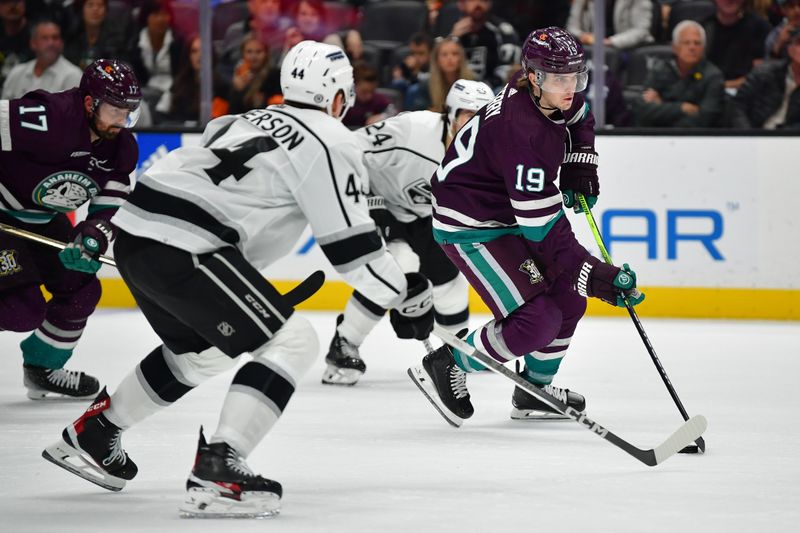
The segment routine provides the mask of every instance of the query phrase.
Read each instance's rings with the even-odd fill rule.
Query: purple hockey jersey
[[[582,95],[576,94],[570,109],[562,113],[557,111],[549,119],[537,108],[526,90],[518,90],[511,83],[460,130],[432,179],[433,231],[436,242],[449,244],[487,242],[508,234],[521,235],[531,241],[534,259],[553,276],[573,266],[589,253],[576,241],[563,211],[561,194],[555,182],[566,152],[573,145],[594,146],[594,119]]]
[[[83,97],[77,88],[59,93],[50,93],[38,90],[14,100],[0,100],[0,211],[27,223],[46,223],[59,213],[69,213],[89,201],[90,218],[110,219],[128,195],[130,188],[129,176],[138,161],[138,147],[132,134],[124,128],[115,139],[91,142],[89,124],[84,109]]]

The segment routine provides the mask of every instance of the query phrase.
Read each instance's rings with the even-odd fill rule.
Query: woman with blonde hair
[[[475,75],[468,67],[464,50],[457,38],[451,37],[437,40],[432,52],[429,79],[419,81],[412,109],[417,110],[427,109],[439,113],[443,112],[446,97],[453,83],[459,79],[475,80]]]

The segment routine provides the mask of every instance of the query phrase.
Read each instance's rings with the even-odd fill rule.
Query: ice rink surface
[[[708,416],[707,455],[678,455],[651,469],[570,421],[520,422],[509,420],[511,384],[495,374],[469,375],[468,384],[477,413],[458,430],[445,424],[404,373],[424,355],[421,343],[395,340],[385,320],[361,347],[369,370],[355,388],[321,386],[322,354],[295,394],[280,422],[248,459],[253,469],[284,484],[282,515],[270,520],[196,521],[179,519],[177,511],[194,455],[199,425],[212,434],[232,371],[195,389],[179,402],[123,434],[124,446],[139,466],[139,475],[120,493],[110,493],[44,461],[39,455],[89,403],[83,402],[32,402],[25,397],[18,344],[24,335],[0,333],[0,473],[0,503],[3,532],[288,532],[311,531],[373,532],[399,531],[444,533],[476,531],[621,532],[795,532],[800,514],[800,393],[800,324],[744,322],[647,320],[643,323],[688,412]],[[656,446],[683,422],[629,319],[622,313],[619,319],[587,318],[582,322],[556,382],[586,395],[588,415],[641,448]],[[68,367],[92,372],[112,391],[121,378],[158,342],[139,312],[97,311]],[[326,350],[335,323],[333,313],[308,313]]]

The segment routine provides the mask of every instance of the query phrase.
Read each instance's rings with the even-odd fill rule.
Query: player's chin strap
[[[538,96],[536,95],[532,84],[529,89],[529,93],[536,106],[543,110],[550,111],[555,111],[560,109],[556,107],[551,107],[545,106],[541,104],[541,94]]]

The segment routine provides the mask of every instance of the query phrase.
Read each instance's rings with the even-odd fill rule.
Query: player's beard
[[[96,115],[92,114],[89,123],[90,127],[95,134],[101,139],[107,140],[111,140],[116,139],[122,129],[116,128],[112,131],[109,127],[102,131],[97,124],[97,119]]]

